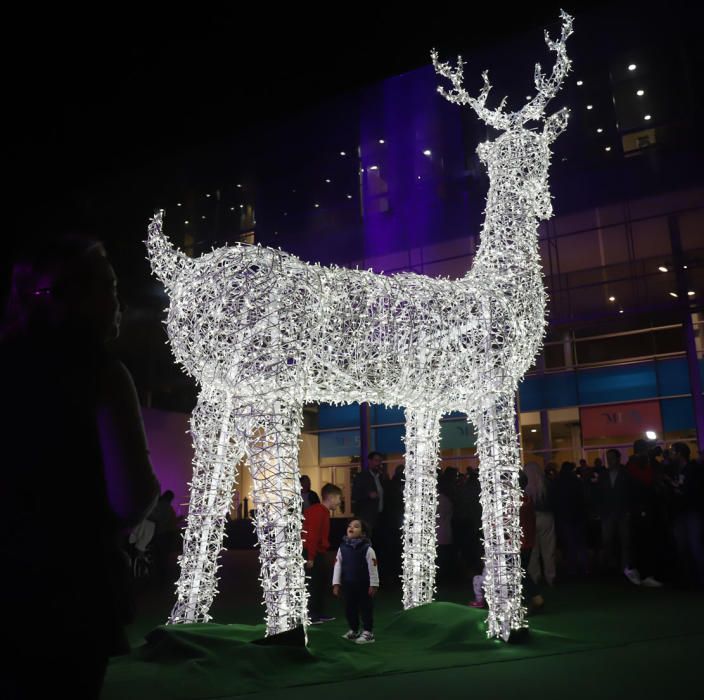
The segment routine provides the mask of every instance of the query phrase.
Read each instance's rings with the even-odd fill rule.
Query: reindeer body
[[[226,246],[192,261],[173,249],[163,234],[161,213],[153,218],[147,243],[154,270],[165,284],[171,300],[167,324],[174,355],[203,388],[192,422],[196,455],[178,598],[170,622],[205,621],[216,588],[216,559],[222,543],[222,526],[238,461],[247,456],[252,474],[268,633],[277,633],[307,622],[305,584],[301,551],[301,503],[297,454],[304,402],[367,402],[406,407],[406,463],[403,594],[405,608],[432,601],[434,586],[436,479],[441,415],[454,411],[466,412],[477,428],[487,569],[486,596],[490,606],[489,634],[507,639],[511,631],[523,625],[520,585],[519,468],[513,399],[519,382],[540,349],[545,323],[545,300],[537,242],[539,221],[551,215],[547,176],[550,143],[566,125],[564,111],[549,117],[542,133],[524,128],[523,121],[540,117],[544,105],[532,103],[521,120],[499,112],[489,114],[506,131],[493,142],[482,143],[477,151],[489,168],[490,186],[481,243],[471,271],[462,279],[452,280],[407,273],[385,276],[366,271],[310,265],[280,250],[244,245]],[[459,72],[433,58],[438,72],[452,80],[460,101],[470,102],[486,120],[486,86],[478,102],[459,92]],[[571,29],[564,14],[562,43],[547,43],[564,58],[564,40]],[[543,97],[549,97],[543,78]]]
[[[478,290],[471,276],[458,282],[408,273],[387,277],[364,271],[325,268],[308,265],[281,251],[252,246],[238,245],[213,252],[197,260],[194,271],[218,268],[217,274],[200,274],[201,283],[173,291],[168,319],[169,335],[177,357],[186,370],[202,384],[215,382],[237,395],[260,395],[283,386],[296,386],[297,398],[304,402],[337,402],[342,393],[349,395],[347,400],[396,405],[435,404],[444,412],[465,411],[476,398],[477,378],[486,369],[486,346],[502,347],[515,370],[509,381],[516,383],[539,345],[539,333],[533,347],[519,349],[526,357],[516,357],[514,339],[518,335],[508,306],[517,300],[501,297],[501,290]],[[190,308],[195,299],[209,300],[203,314],[193,321],[183,310]],[[372,346],[371,357],[355,357],[359,344]],[[271,337],[271,317],[278,319],[276,340]],[[262,376],[262,354],[266,354],[267,372]],[[540,318],[544,309],[540,307],[530,310]],[[465,316],[462,325],[456,326],[457,315]],[[292,280],[300,287],[292,295]],[[421,307],[415,303],[420,297],[426,300]]]

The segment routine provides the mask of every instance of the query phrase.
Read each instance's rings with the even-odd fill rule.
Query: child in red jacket
[[[326,615],[324,611],[324,602],[327,583],[330,579],[325,553],[329,548],[330,512],[340,506],[342,495],[341,489],[333,484],[325,484],[321,492],[322,502],[312,505],[306,509],[304,516],[304,556],[306,560],[306,568],[309,574],[309,615],[311,624],[319,624],[335,619]]]

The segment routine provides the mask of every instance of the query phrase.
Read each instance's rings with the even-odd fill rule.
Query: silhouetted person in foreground
[[[61,697],[98,698],[109,656],[128,651],[124,627],[130,615],[128,562],[119,545],[120,534],[143,519],[155,503],[159,490],[150,462],[136,392],[128,370],[108,352],[105,344],[117,335],[120,321],[115,274],[100,243],[76,238],[44,243],[17,260],[12,273],[12,286],[0,343],[0,359],[3,369],[0,391],[6,409],[3,430],[3,463],[0,475],[4,521],[0,534],[3,562],[2,591],[5,636],[12,641],[2,658],[8,669],[2,671],[3,696],[15,698]],[[50,538],[42,537],[45,527],[43,515],[50,510],[59,513],[56,530]]]

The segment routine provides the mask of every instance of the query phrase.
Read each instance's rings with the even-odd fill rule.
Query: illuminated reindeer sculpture
[[[504,133],[479,147],[478,154],[488,168],[490,184],[480,246],[471,270],[462,279],[452,280],[407,273],[386,276],[364,271],[308,264],[280,250],[242,244],[220,248],[192,260],[173,248],[163,233],[161,212],[150,223],[147,245],[152,268],[169,293],[168,332],[175,357],[200,385],[199,399],[191,420],[195,454],[190,506],[175,605],[169,623],[205,622],[217,587],[217,561],[238,464],[246,458],[251,472],[268,635],[308,624],[301,533],[301,502],[298,461],[303,404],[311,402],[366,402],[403,406],[406,410],[403,605],[408,608],[431,602],[434,593],[436,486],[441,415],[454,411],[466,412],[477,431],[487,575],[484,588],[489,606],[488,633],[503,638],[524,625],[521,599],[519,454],[516,433],[514,400],[518,383],[540,350],[545,324],[545,300],[538,248],[538,223],[552,215],[548,176],[551,143],[566,126],[566,109],[546,118],[543,112],[570,68],[564,44],[571,31],[571,18],[563,11],[561,39],[545,39],[557,58],[549,79],[535,66],[536,96],[516,113],[485,107],[490,87],[486,74],[479,98],[470,98],[461,85],[461,59],[456,69],[433,58],[436,71],[451,82],[450,92],[441,91],[450,101],[470,105],[482,120]],[[525,123],[545,119],[543,130],[530,130]]]

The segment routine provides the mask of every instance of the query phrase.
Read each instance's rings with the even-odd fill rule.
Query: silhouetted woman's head
[[[102,341],[114,338],[119,334],[120,313],[116,289],[117,279],[102,244],[94,240],[77,237],[68,237],[56,240],[41,242],[28,249],[16,258],[12,271],[11,287],[5,322],[5,333],[53,331],[68,331]]]

